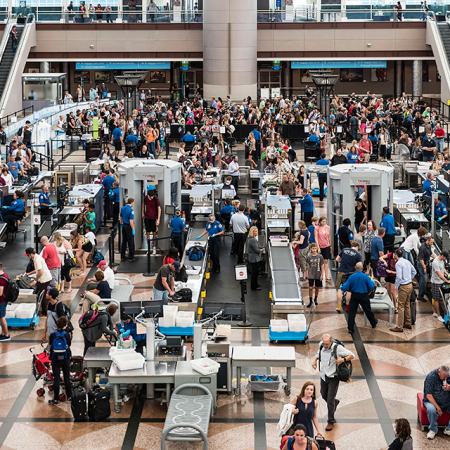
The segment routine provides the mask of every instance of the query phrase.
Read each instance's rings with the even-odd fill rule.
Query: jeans
[[[72,388],[70,378],[70,359],[67,358],[62,360],[56,360],[52,361],[52,369],[54,377],[53,389],[54,391],[54,397],[57,401],[59,399],[60,389],[60,385],[61,379],[60,374],[61,368],[64,376],[64,381],[66,392],[66,397],[68,398],[72,396]]]
[[[154,158],[156,158],[155,145],[155,141],[153,142],[149,142],[148,145],[148,149],[149,153],[151,153],[152,154]]]
[[[153,300],[163,300],[163,304],[166,305],[168,305],[169,301],[168,300],[169,293],[167,290],[163,291],[161,291],[153,287],[153,291],[154,297],[153,295]]]
[[[417,268],[420,276],[419,287],[418,295],[419,299],[423,299],[425,294],[427,285],[428,277],[422,266],[418,260],[417,262]]]
[[[436,144],[436,148],[438,152],[443,153],[444,145],[444,139],[437,139],[435,140]]]
[[[437,411],[436,407],[432,404],[424,401],[424,406],[426,407],[427,413],[428,418],[430,423],[429,426],[429,430],[437,433],[438,431],[438,426],[437,422],[439,417]],[[450,429],[450,420],[446,428]]]
[[[320,391],[322,397],[327,404],[328,413],[328,417],[327,422],[330,423],[336,423],[334,415],[336,408],[336,397],[339,386],[339,380],[336,375],[336,377],[328,378],[330,377],[325,376],[325,382],[321,377],[321,386]]]
[[[430,155],[430,156],[423,154],[423,162],[428,162],[433,161],[434,157],[434,155]]]
[[[413,256],[412,256],[411,252],[408,252],[401,247],[400,248],[403,252],[403,257],[409,261],[414,266]]]

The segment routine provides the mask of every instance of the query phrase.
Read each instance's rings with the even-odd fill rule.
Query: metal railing
[[[0,119],[0,123],[3,127],[4,125],[4,121],[6,121],[6,126],[8,126],[10,122],[10,118],[15,117],[17,118],[18,115],[23,114],[24,118],[26,116],[25,112],[31,109],[31,113],[29,114],[33,114],[34,112],[34,105],[32,105],[27,107],[10,114]],[[12,119],[11,122],[12,123],[13,123]]]

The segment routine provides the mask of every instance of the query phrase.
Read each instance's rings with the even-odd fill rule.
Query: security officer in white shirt
[[[244,214],[245,206],[240,204],[238,213],[233,215],[230,220],[230,224],[233,230],[234,236],[231,254],[237,254],[238,259],[236,264],[243,264],[243,257],[244,247],[247,236],[248,229],[250,228],[248,218]]]
[[[231,183],[234,187],[237,195],[238,190],[240,175],[238,160],[238,156],[234,156],[228,167],[228,172],[232,179]]]
[[[319,361],[319,365],[321,380],[321,396],[327,403],[328,415],[326,431],[331,431],[334,427],[335,419],[334,414],[339,402],[336,398],[339,385],[339,380],[337,376],[337,365],[341,364],[346,361],[351,361],[356,356],[342,345],[334,342],[331,335],[325,333],[319,345],[319,350],[316,354],[311,366],[316,370],[317,368],[317,361]],[[333,356],[336,351],[337,359]]]

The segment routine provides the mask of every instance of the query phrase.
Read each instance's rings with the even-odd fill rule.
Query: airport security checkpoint
[[[271,392],[286,403],[298,389],[292,369],[298,368],[298,345],[305,345],[322,335],[312,327],[324,291],[336,296],[332,283],[346,264],[342,256],[357,236],[355,200],[364,199],[367,217],[387,230],[383,243],[390,252],[400,249],[408,237],[420,232],[420,245],[432,236],[431,253],[439,258],[450,245],[449,213],[449,174],[425,163],[400,160],[379,164],[290,164],[288,170],[270,167],[241,165],[234,158],[227,168],[207,167],[162,158],[148,159],[129,157],[119,163],[93,159],[84,166],[73,166],[75,183],[58,183],[33,190],[34,186],[55,176],[53,172],[41,172],[27,188],[31,217],[31,246],[45,258],[46,239],[60,249],[62,237],[74,247],[64,258],[74,268],[84,256],[94,266],[81,284],[79,302],[82,308],[77,314],[80,334],[84,343],[83,355],[75,358],[78,376],[71,399],[74,420],[107,420],[111,414],[123,414],[138,397],[163,410],[161,449],[166,448],[166,441],[199,442],[208,449],[208,430],[220,403],[249,393],[262,401],[266,392]],[[35,293],[32,285],[20,284],[18,306],[8,310],[8,326],[39,328],[39,312],[58,290],[51,280],[46,290]],[[393,327],[398,307],[385,283],[372,273],[375,285],[369,301],[371,312]],[[50,391],[52,376],[45,365],[48,352],[33,353],[33,370],[37,380],[45,380],[36,392],[40,398]],[[447,276],[441,291],[445,325],[449,330],[450,280]],[[250,346],[231,336],[236,331],[253,336]],[[339,307],[347,308],[351,302],[351,293],[343,291]],[[48,402],[54,405],[70,397],[65,386],[61,394]],[[6,207],[17,187],[8,190],[0,188]],[[322,261],[311,274],[312,261],[318,250]],[[97,401],[104,406],[92,408],[84,403],[87,390],[89,401]],[[28,269],[17,281],[39,276]],[[416,267],[419,257],[415,248],[408,255]],[[416,300],[410,300],[413,325],[416,319]],[[363,309],[360,327],[373,317]],[[424,295],[433,295],[425,282]],[[91,323],[98,324],[98,332],[91,331]],[[232,163],[236,165],[239,176],[233,175]],[[243,152],[231,149],[240,158]],[[343,278],[336,291],[347,282]],[[354,273],[344,272],[347,279]],[[44,319],[46,330],[50,319]]]

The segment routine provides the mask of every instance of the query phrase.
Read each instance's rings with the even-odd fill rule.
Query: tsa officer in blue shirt
[[[430,197],[432,196],[432,191],[436,191],[436,188],[433,182],[434,182],[434,175],[432,172],[428,172],[427,174],[427,178],[423,183],[423,187],[422,185],[423,190],[423,194],[424,194]]]
[[[14,221],[23,218],[23,212],[25,208],[23,200],[25,194],[21,191],[14,192],[14,199],[10,206],[3,206],[2,215],[4,220],[9,226],[11,230],[15,230],[15,225]]]
[[[186,230],[184,220],[180,217],[181,213],[180,209],[175,211],[175,216],[171,219],[170,226],[172,229],[172,245],[177,248],[180,255],[184,254],[183,253],[183,234]]]
[[[56,205],[51,203],[50,198],[48,192],[49,189],[48,186],[44,184],[41,192],[39,196],[39,212],[44,215],[50,215],[54,212],[51,208],[51,207]]]
[[[220,261],[221,235],[225,232],[221,223],[217,221],[215,215],[209,215],[209,221],[206,226],[206,230],[199,236],[195,239],[199,239],[208,233],[209,239],[210,253],[212,264],[212,270],[215,272],[220,272]]]
[[[128,198],[127,203],[120,211],[120,222],[122,230],[122,238],[121,259],[125,261],[125,252],[128,245],[128,257],[129,261],[134,261],[138,260],[134,257],[135,249],[134,237],[135,233],[134,212],[133,208],[134,202],[134,198]]]
[[[112,206],[111,202],[109,198],[109,192],[113,187],[115,179],[111,174],[110,169],[105,169],[104,172],[106,175],[101,182],[103,186],[104,198],[104,214],[103,221],[106,225],[106,221],[111,219],[112,211]]]
[[[303,220],[304,220],[307,227],[308,227],[312,224],[313,210],[314,208],[313,201],[312,197],[308,194],[308,190],[306,188],[302,188],[301,193],[301,194],[303,198],[298,200],[291,200],[292,203],[298,203],[302,205]]]
[[[396,232],[395,227],[394,218],[390,212],[389,207],[383,207],[383,213],[382,220],[380,223],[380,227],[385,228],[385,235],[383,238],[384,247],[386,252],[392,252],[393,250]]]
[[[256,158],[259,158],[260,154],[261,135],[261,134],[258,129],[259,128],[255,126],[253,130],[251,132],[254,136],[255,140]]]
[[[442,197],[440,194],[438,197],[434,199],[435,207],[434,205],[435,218],[438,222],[447,221],[448,216],[448,212],[446,207],[442,201]]]
[[[120,161],[118,158],[120,150],[121,150],[123,142],[123,138],[121,126],[115,128],[112,133],[111,145],[114,145],[115,150],[114,153],[114,160],[116,161]]]
[[[112,189],[109,190],[108,195],[111,202],[112,200],[113,206],[113,217],[112,228],[114,228],[117,223],[119,219],[120,207],[120,186],[118,181],[114,181],[112,188]]]

